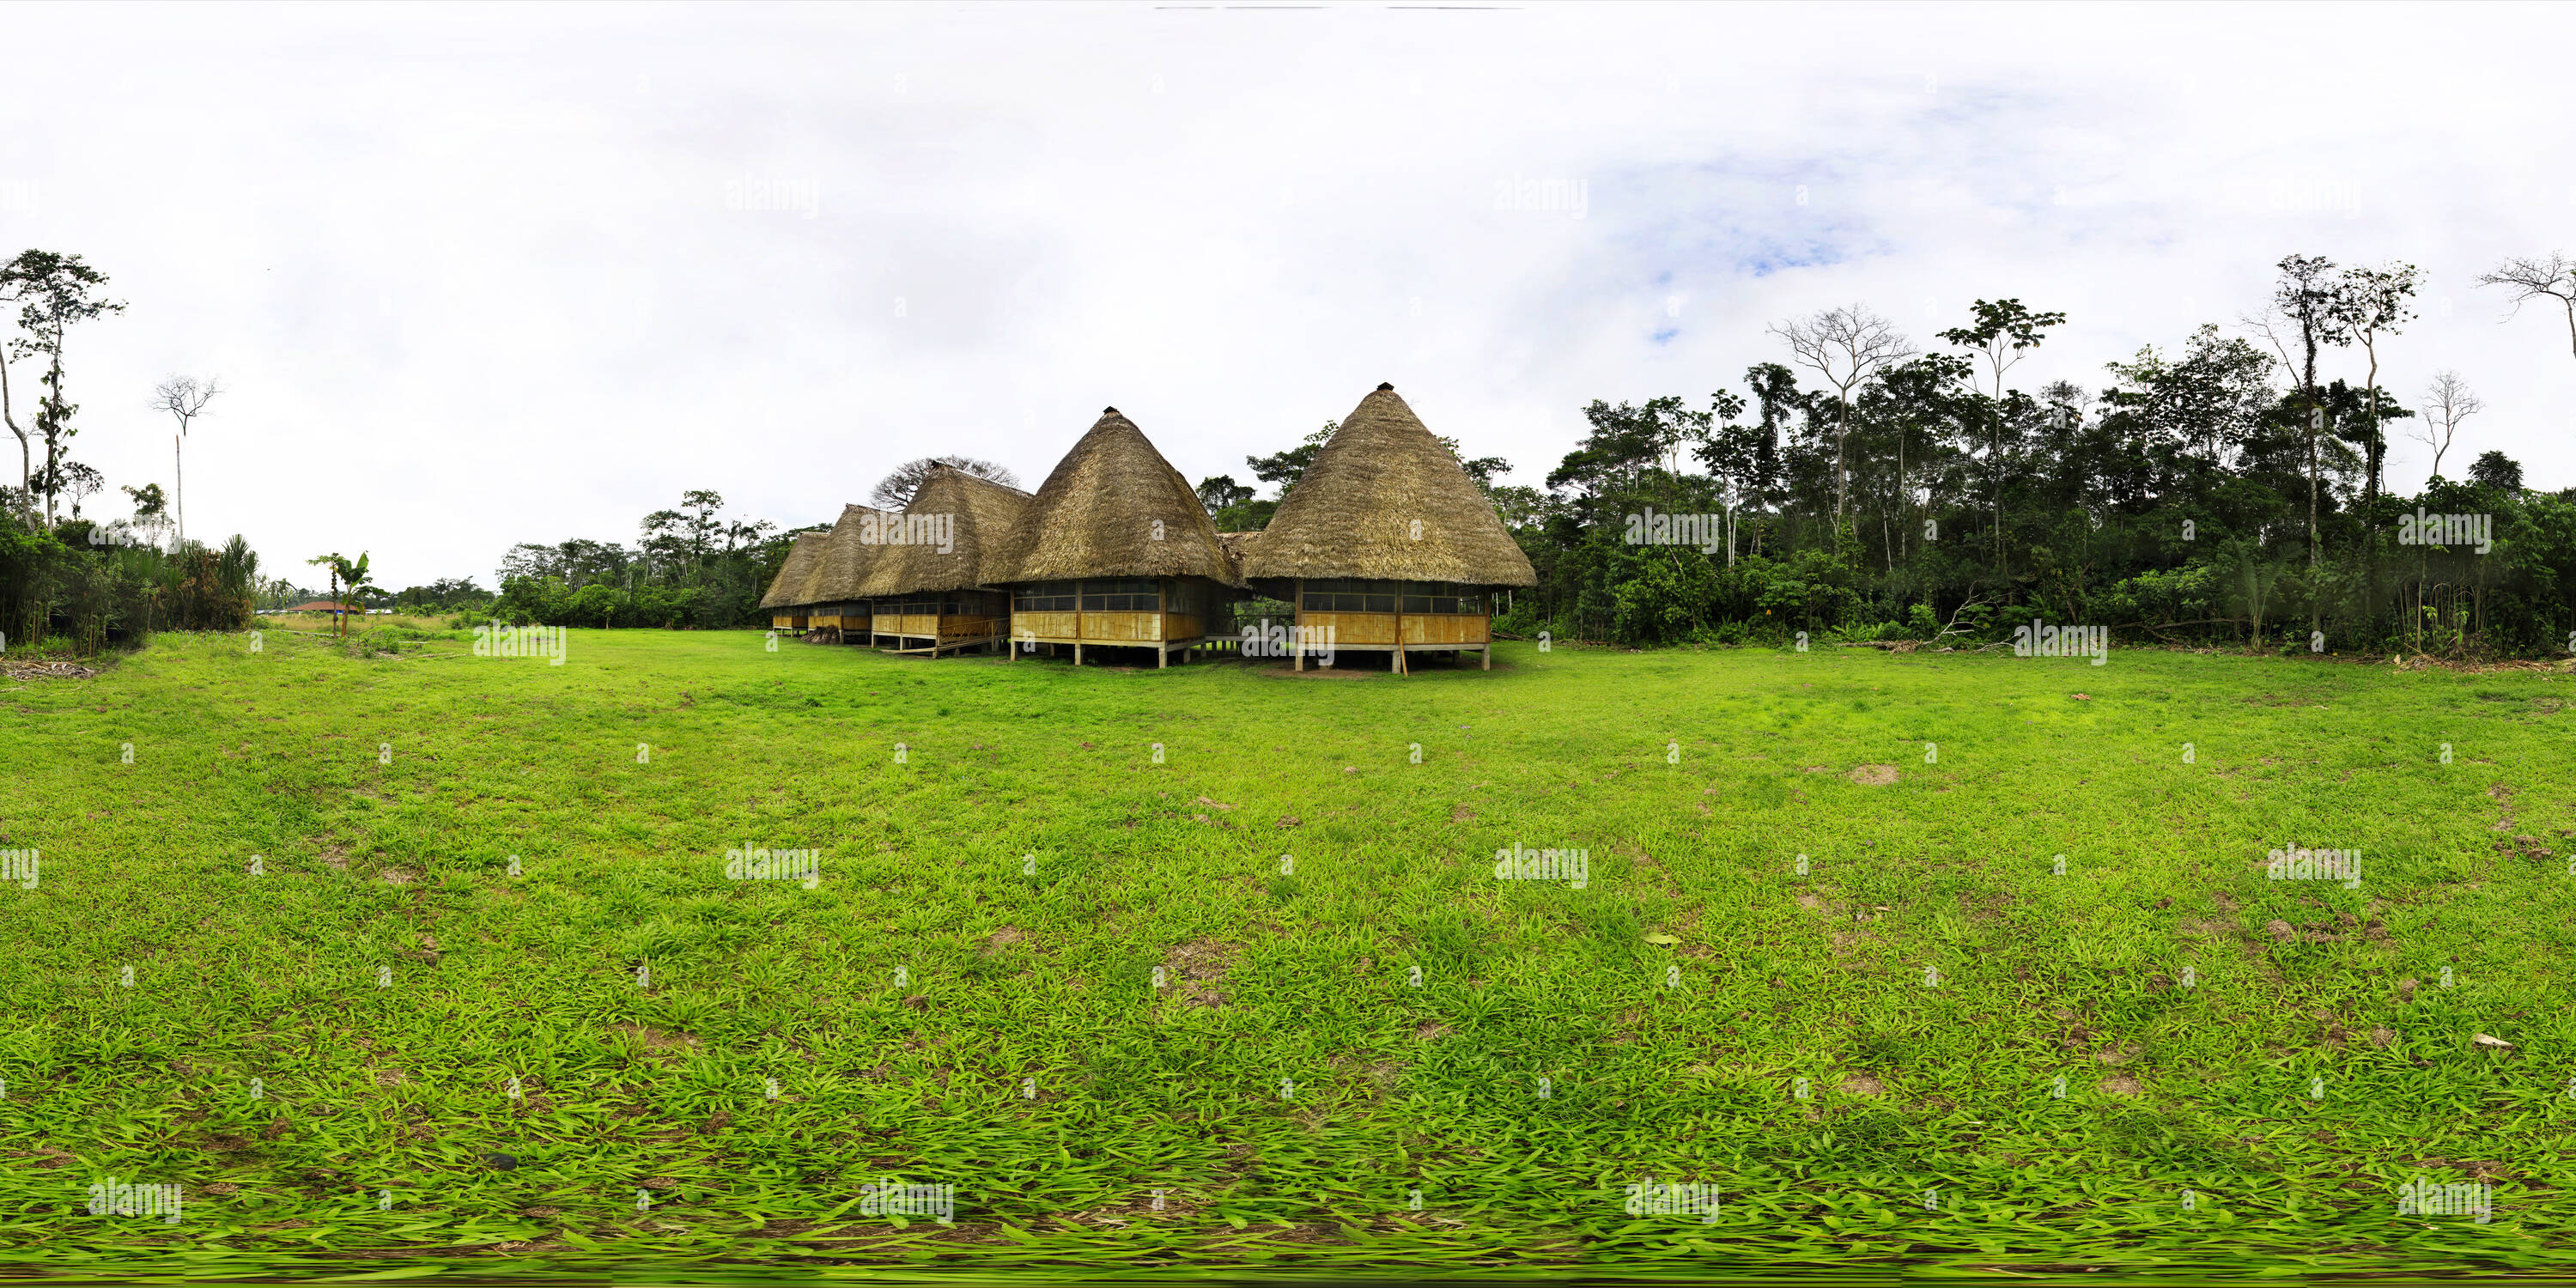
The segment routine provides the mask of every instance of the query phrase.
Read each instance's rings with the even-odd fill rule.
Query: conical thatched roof
[[[1094,578],[1198,576],[1240,586],[1241,578],[1191,487],[1130,420],[1110,407],[1054,469],[1031,500],[1015,534],[1008,576],[1015,583]]]
[[[1015,532],[1030,501],[1029,494],[949,467],[936,468],[921,484],[901,518],[906,521],[948,516],[950,553],[941,553],[938,543],[880,544],[874,548],[874,565],[853,597],[875,599],[909,594],[996,586],[1007,580]]]
[[[854,504],[845,504],[843,514],[833,527],[824,551],[813,567],[802,589],[805,603],[819,604],[847,602],[864,598],[860,587],[887,551],[885,546],[862,540],[862,531],[868,520],[891,520],[892,512]]]
[[[800,606],[809,601],[797,597],[815,565],[822,557],[830,535],[827,531],[796,534],[787,558],[758,606],[763,609]]]
[[[1525,586],[1536,585],[1535,570],[1451,452],[1431,434],[1389,385],[1380,385],[1346,417],[1278,507],[1268,526],[1243,549],[1242,572],[1246,578],[1347,578]]]

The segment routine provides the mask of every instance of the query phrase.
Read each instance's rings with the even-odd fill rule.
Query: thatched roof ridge
[[[808,601],[797,597],[815,565],[822,557],[829,540],[830,532],[808,532],[795,535],[788,555],[758,606],[763,609],[800,606]]]
[[[863,528],[870,519],[883,520],[893,518],[893,512],[856,504],[847,504],[833,528],[823,554],[814,564],[801,590],[804,604],[840,603],[861,599],[860,586],[884,554],[884,547],[861,540]]]
[[[853,597],[873,599],[910,594],[995,586],[1006,580],[1015,533],[1031,500],[1028,493],[952,468],[939,467],[923,481],[901,517],[906,520],[948,516],[950,552],[942,554],[937,544],[880,544],[874,547],[874,565]]]
[[[1427,429],[1389,385],[1380,385],[1345,419],[1282,501],[1265,529],[1243,547],[1242,572],[1246,578],[1347,578],[1526,586],[1536,585],[1535,570],[1453,454]]]
[[[1030,502],[1015,533],[1006,578],[1015,582],[1100,578],[1198,576],[1240,586],[1241,578],[1195,493],[1131,420],[1110,407],[1055,467]]]

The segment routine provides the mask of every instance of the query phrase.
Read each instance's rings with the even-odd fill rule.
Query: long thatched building
[[[1217,533],[1196,493],[1131,420],[1110,407],[1067,452],[1034,495],[944,465],[929,472],[901,514],[850,504],[829,534],[800,534],[761,603],[775,626],[932,658],[976,647],[1018,653],[1070,648],[1078,665],[1087,649],[1151,649],[1162,667],[1200,645],[1224,646],[1239,600],[1257,594],[1295,605],[1297,668],[1310,653],[1386,652],[1393,672],[1408,673],[1412,656],[1477,653],[1490,670],[1495,592],[1537,583],[1533,568],[1452,451],[1429,431],[1391,387],[1382,384],[1341,423],[1259,532]],[[1241,627],[1248,653],[1254,628]]]
[[[1132,421],[1111,407],[1057,464],[1030,502],[1019,526],[1009,578],[1012,599],[1009,635],[1018,652],[1069,645],[1079,666],[1086,647],[1151,648],[1158,667],[1168,666],[1173,653],[1206,642],[1243,582],[1196,494]]]
[[[829,540],[803,584],[799,597],[807,601],[807,630],[829,632],[819,637],[826,642],[866,644],[872,640],[873,606],[862,592],[863,584],[882,556],[883,548],[864,540],[867,533],[895,517],[891,512],[849,503],[829,534]]]
[[[930,654],[1003,644],[1009,617],[1008,596],[997,587],[1007,579],[1017,530],[1030,500],[1029,494],[952,468],[939,467],[922,482],[903,513],[862,520],[859,535],[862,546],[872,548],[874,564],[856,588],[856,598],[872,602],[872,638],[887,651]]]
[[[807,628],[807,603],[801,596],[804,585],[823,556],[830,539],[830,532],[806,532],[795,535],[788,556],[758,606],[769,614],[773,629],[803,631]]]
[[[1392,670],[1405,672],[1407,654],[1480,651],[1489,670],[1494,591],[1536,585],[1535,570],[1452,452],[1429,431],[1389,384],[1381,384],[1344,420],[1284,498],[1265,529],[1241,544],[1241,573],[1255,588],[1296,605],[1300,638],[1328,640],[1333,651],[1390,651]]]

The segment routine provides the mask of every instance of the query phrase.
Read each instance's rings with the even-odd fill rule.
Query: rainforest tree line
[[[2107,363],[2093,388],[2059,380],[2025,391],[2011,375],[2066,319],[2011,299],[1982,301],[1923,348],[1862,305],[1833,308],[1772,328],[1779,349],[1704,402],[1673,395],[1584,408],[1585,434],[1537,486],[1492,486],[1493,469],[1471,469],[1538,570],[1540,585],[1512,596],[1503,628],[1639,645],[1781,641],[1800,631],[1842,638],[1991,642],[2018,620],[2106,626],[2133,642],[2228,643],[2279,649],[2567,652],[2576,638],[2576,488],[2547,495],[2524,488],[2521,467],[2499,451],[2469,452],[2481,403],[2456,371],[2402,393],[2379,384],[2390,355],[2401,350],[2420,273],[2409,265],[2344,268],[2318,257],[2289,256],[2264,310]],[[2480,282],[2566,308],[2576,348],[2576,260],[2511,261]],[[2432,449],[2435,477],[2415,496],[2390,495],[2384,475],[2391,434],[2406,434]],[[1200,486],[1218,526],[1258,527],[1270,505],[1222,475]],[[2460,516],[2489,535],[2472,545],[2429,523],[2441,540],[2417,541],[2419,516]],[[1280,456],[1248,460],[1258,477],[1288,481],[1320,437]]]

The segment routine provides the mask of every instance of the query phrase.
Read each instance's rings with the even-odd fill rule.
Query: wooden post
[[[1294,670],[1302,672],[1304,668],[1303,625],[1303,578],[1295,580],[1294,589],[1296,596],[1292,633],[1295,637],[1292,641],[1292,652],[1295,659]]]
[[[1395,585],[1397,608],[1395,642],[1396,670],[1399,675],[1410,675],[1405,643],[1403,638],[1405,617],[1402,607],[1404,592],[1404,584],[1400,582]]]

